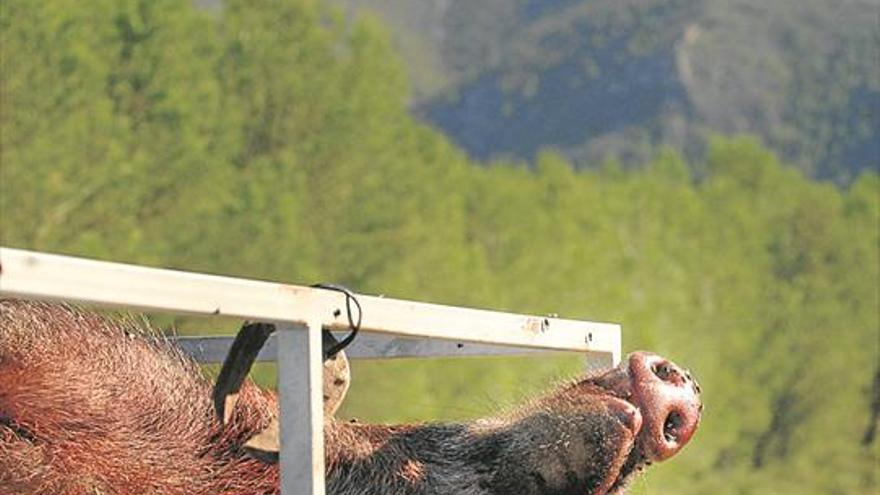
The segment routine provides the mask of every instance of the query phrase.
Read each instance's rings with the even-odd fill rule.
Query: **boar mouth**
[[[624,485],[630,476],[652,463],[665,460],[676,454],[690,439],[696,430],[701,416],[700,387],[688,371],[653,353],[636,352],[629,355],[618,367],[590,380],[594,384],[622,400],[618,411],[624,419],[622,423],[635,435],[635,442],[631,451],[609,489],[612,493]]]

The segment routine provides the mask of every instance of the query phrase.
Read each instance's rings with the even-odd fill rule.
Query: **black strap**
[[[267,323],[250,323],[246,322],[241,328],[235,338],[228,352],[214,386],[213,393],[214,408],[218,418],[221,422],[225,422],[226,413],[225,409],[227,396],[238,393],[260,351],[269,337],[275,330],[275,326]]]

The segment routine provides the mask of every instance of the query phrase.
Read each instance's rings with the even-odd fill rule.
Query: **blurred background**
[[[702,383],[706,407],[702,429],[682,454],[636,481],[635,494],[876,494],[878,482],[880,391],[880,250],[880,41],[877,0],[422,0],[224,0],[5,0],[0,7],[0,245],[126,262],[296,283],[337,282],[363,292],[425,301],[622,323],[625,351],[650,348],[691,369]],[[580,358],[358,361],[351,393],[341,415],[368,421],[462,420],[497,412],[584,369]],[[156,318],[157,324],[184,332],[233,332],[239,322]],[[263,367],[258,379],[271,385],[273,368]]]

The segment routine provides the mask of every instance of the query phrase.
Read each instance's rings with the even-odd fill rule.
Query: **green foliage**
[[[533,167],[503,162],[477,166],[436,132],[415,122],[407,113],[407,84],[383,30],[372,20],[352,22],[315,2],[230,0],[221,12],[205,13],[178,1],[10,1],[0,10],[3,68],[0,83],[0,237],[3,245],[290,282],[335,281],[366,292],[423,300],[623,323],[626,349],[649,348],[691,367],[705,390],[706,411],[702,430],[678,459],[658,467],[634,487],[634,493],[867,493],[877,490],[878,442],[861,444],[870,420],[871,381],[878,364],[878,314],[880,177],[866,173],[845,190],[808,180],[752,138],[711,137],[704,161],[688,162],[673,148],[659,148],[639,167],[625,168],[615,161],[579,170],[558,152],[541,152]],[[356,362],[355,385],[342,414],[368,420],[461,419],[491,413],[578,371],[580,359],[516,359]],[[636,16],[614,22],[649,22]]]

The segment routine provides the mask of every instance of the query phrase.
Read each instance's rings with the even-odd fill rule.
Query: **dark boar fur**
[[[278,465],[251,457],[243,445],[272,422],[278,413],[275,396],[248,383],[243,388],[225,426],[216,419],[211,400],[212,385],[197,366],[145,325],[109,318],[60,304],[0,300],[0,494],[106,495],[115,494],[278,494]],[[661,402],[641,397],[626,373],[618,371],[583,379],[563,387],[511,413],[466,424],[424,424],[389,426],[354,423],[327,418],[325,429],[328,494],[337,495],[501,495],[599,494],[619,492],[631,476],[651,461],[668,457],[689,439],[699,419],[697,389],[687,375],[687,404],[661,421],[668,441],[675,434],[676,447],[660,447],[649,426]]]

